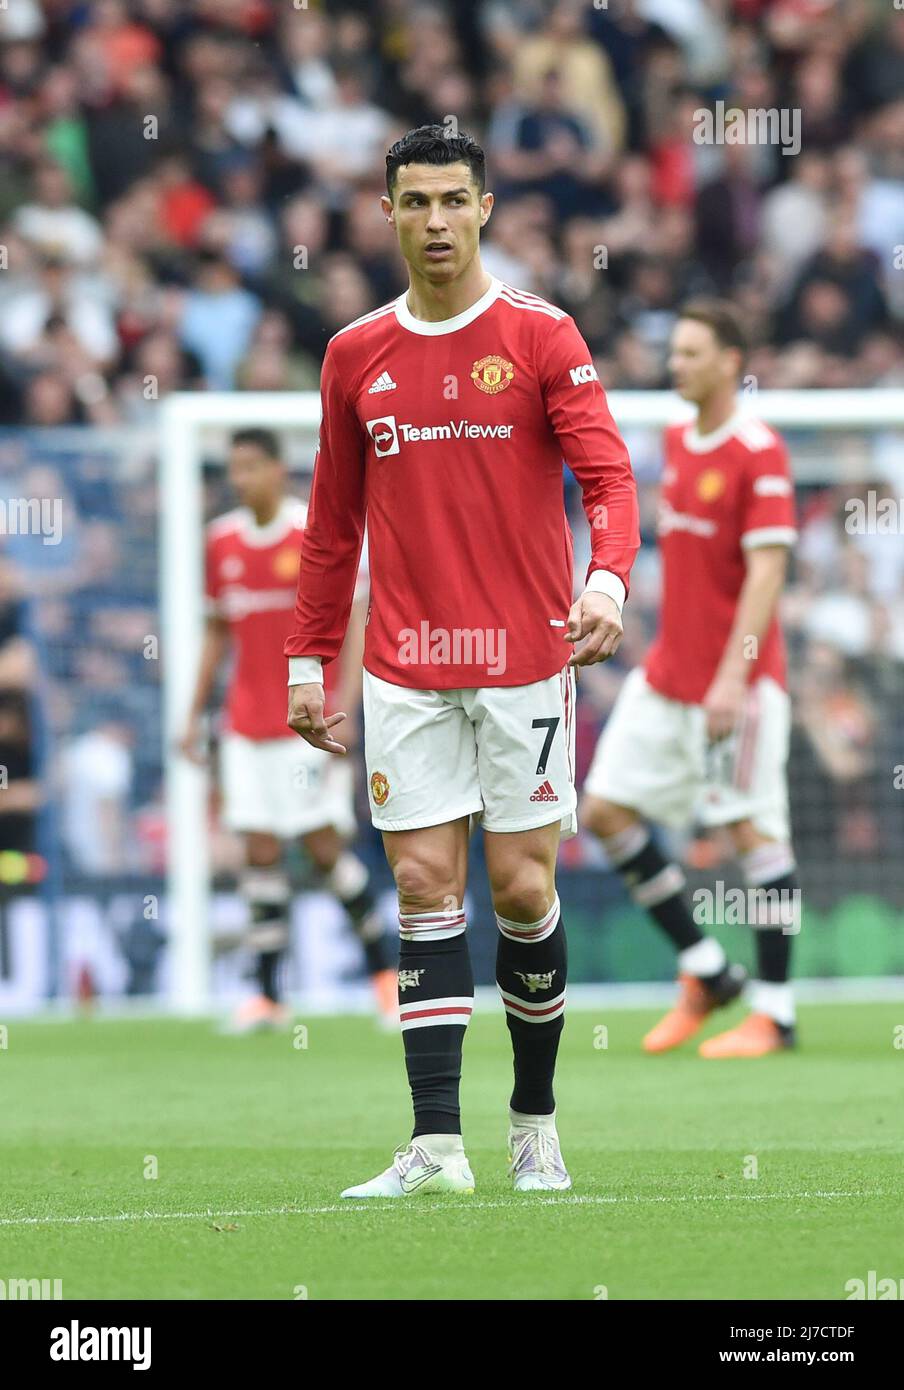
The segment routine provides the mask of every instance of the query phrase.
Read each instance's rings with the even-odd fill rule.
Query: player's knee
[[[281,862],[282,854],[282,848],[279,838],[267,832],[249,832],[246,837],[246,862],[249,867],[256,868],[269,868],[277,865]]]
[[[580,826],[603,839],[617,834],[621,831],[628,828],[638,820],[638,816],[630,809],[591,795],[584,795],[580,802],[578,816]]]
[[[428,851],[415,849],[407,851],[398,859],[393,868],[400,909],[402,913],[415,913],[441,910],[461,905],[462,889],[450,876],[448,863]]]
[[[547,866],[539,861],[526,860],[513,868],[501,882],[494,882],[492,886],[494,909],[497,915],[508,920],[528,923],[539,921],[549,910],[555,898],[555,887]]]
[[[328,873],[333,870],[344,848],[342,840],[335,828],[330,826],[317,831],[309,832],[304,838],[305,849],[317,869],[323,873]]]

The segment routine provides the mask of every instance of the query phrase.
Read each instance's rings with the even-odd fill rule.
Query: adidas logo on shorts
[[[535,802],[550,802],[559,800],[550,782],[547,780],[530,796],[530,801]]]

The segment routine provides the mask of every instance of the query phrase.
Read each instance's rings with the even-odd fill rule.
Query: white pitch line
[[[277,1208],[180,1212],[154,1212],[61,1216],[0,1218],[0,1227],[14,1227],[184,1220],[217,1220],[282,1216],[314,1216],[376,1208],[383,1211],[399,1207],[400,1199],[347,1199],[339,1203],[320,1207]],[[543,1206],[667,1204],[732,1201],[773,1201],[826,1200],[883,1197],[883,1192],[805,1192],[796,1193],[722,1194],[678,1196],[557,1196],[551,1193],[537,1199]],[[400,1206],[408,1212],[464,1211],[512,1208],[519,1202],[526,1207],[532,1203],[514,1196],[498,1200],[470,1200],[459,1203],[428,1203],[421,1199]]]

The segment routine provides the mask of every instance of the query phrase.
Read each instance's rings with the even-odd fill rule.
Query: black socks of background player
[[[255,974],[261,993],[274,1002],[279,1001],[281,990],[281,965],[289,939],[289,914],[290,890],[287,877],[280,864],[262,867],[250,866],[243,873],[240,888],[247,905],[250,922],[247,943],[257,954]],[[344,850],[332,868],[324,877],[326,886],[336,897],[347,913],[362,944],[368,973],[373,975],[396,966],[394,945],[387,935],[381,914],[377,911],[366,866],[350,851]]]
[[[799,929],[799,895],[794,874],[795,866],[791,846],[772,840],[740,857],[747,888],[761,889],[749,924],[754,930],[758,977],[750,984],[746,998],[753,1012],[767,1014],[785,1030],[794,1026],[794,1005],[789,976],[791,938]],[[684,876],[679,866],[666,860],[653,841],[646,825],[636,824],[603,840],[610,861],[622,876],[635,902],[647,910],[678,950],[678,970],[709,982],[720,977],[729,965],[724,950],[715,937],[703,935],[694,922],[683,896]]]
[[[741,856],[741,864],[748,889],[748,921],[754,932],[757,963],[757,977],[749,986],[748,999],[753,1012],[767,1014],[787,1033],[794,1029],[795,1017],[794,998],[789,978],[792,937],[800,931],[800,892],[797,886],[793,851],[789,844],[771,840]]]
[[[499,935],[497,950],[496,980],[504,1004],[513,1050],[514,1086],[510,1108],[522,1116],[552,1115],[555,1109],[553,1082],[560,1036],[564,1025],[565,992],[567,965],[566,942],[559,901],[557,896],[552,906],[543,918],[533,923],[523,923],[496,916]]]
[[[388,935],[382,916],[377,909],[370,884],[369,870],[351,850],[343,850],[331,871],[325,877],[325,884],[345,909],[362,944],[368,974],[375,975],[386,969],[396,969],[395,944]]]
[[[692,968],[682,962],[687,972],[703,977],[717,974],[727,963],[724,951],[713,938],[704,938],[693,919],[684,898],[685,876],[677,863],[667,861],[653,840],[648,827],[640,822],[602,840],[611,864],[621,875],[633,900],[650,914],[678,951],[682,953],[711,944],[716,950],[697,951],[702,968]]]
[[[426,1135],[461,1136],[459,1096],[463,1039],[473,1008],[474,984],[466,935],[464,910],[399,915],[401,941],[398,984],[401,1028],[414,1111],[413,1138]]]
[[[280,964],[289,940],[289,924],[288,920],[290,893],[287,877],[279,865],[260,867],[249,866],[241,876],[240,889],[247,906],[250,922],[246,940],[248,945],[257,955],[255,974],[261,993],[273,1002],[278,1002],[280,995]]]

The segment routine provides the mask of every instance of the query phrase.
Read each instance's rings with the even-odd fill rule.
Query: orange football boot
[[[752,1013],[736,1027],[704,1041],[698,1049],[700,1056],[707,1058],[739,1058],[758,1057],[790,1048],[795,1045],[794,1029],[783,1028],[766,1014]]]
[[[379,1015],[381,1022],[387,1027],[396,1027],[399,1023],[398,980],[398,972],[390,967],[379,971],[371,976],[371,982],[373,987]]]
[[[737,998],[746,983],[746,971],[740,965],[729,965],[715,981],[708,984],[691,974],[680,974],[678,980],[680,991],[677,1005],[665,1015],[643,1039],[643,1050],[652,1054],[661,1053],[681,1045],[700,1031],[710,1013]]]
[[[230,1032],[239,1034],[270,1029],[278,1030],[288,1026],[291,1020],[291,1013],[287,1007],[272,1000],[261,993],[244,1000],[238,1007],[233,1015],[229,1028]]]

